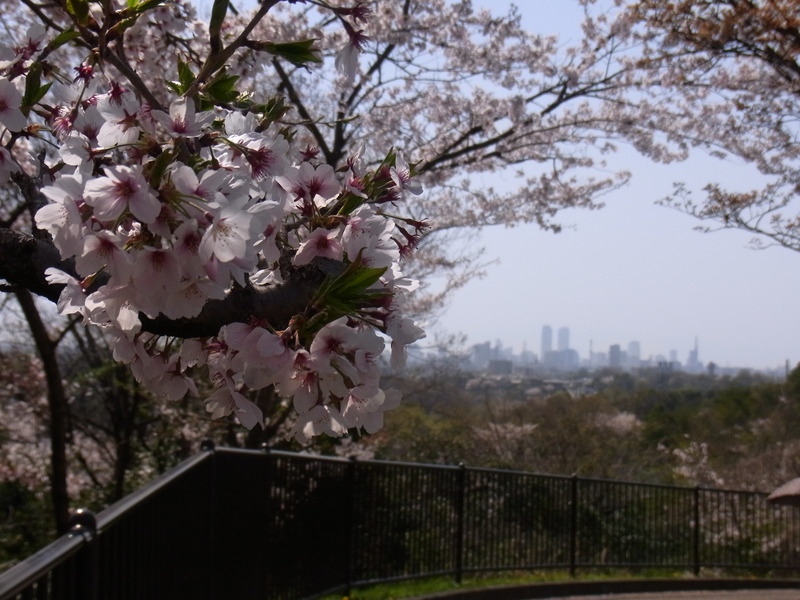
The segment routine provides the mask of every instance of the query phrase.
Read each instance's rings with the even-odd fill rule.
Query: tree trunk
[[[56,343],[50,337],[30,292],[26,290],[17,290],[15,294],[24,314],[35,342],[46,376],[51,448],[50,475],[51,494],[56,527],[59,534],[66,532],[68,528],[70,502],[67,490],[67,456],[66,452],[68,423],[68,408],[67,397],[56,356]]]

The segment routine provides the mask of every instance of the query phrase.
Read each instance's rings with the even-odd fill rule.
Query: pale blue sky
[[[713,361],[720,365],[775,368],[800,361],[800,322],[797,306],[800,295],[800,254],[779,248],[756,251],[747,247],[749,235],[731,230],[706,235],[693,230],[700,222],[684,214],[653,204],[670,192],[673,181],[685,181],[697,190],[710,180],[749,189],[758,175],[747,166],[700,158],[669,167],[656,165],[631,153],[623,153],[610,166],[633,171],[632,184],[606,197],[607,208],[595,212],[572,211],[561,220],[576,227],[555,236],[532,226],[489,229],[480,236],[489,258],[498,258],[501,264],[489,268],[486,278],[474,281],[454,295],[439,322],[428,330],[466,333],[470,343],[499,340],[519,351],[524,346],[538,354],[541,326],[570,326],[572,347],[586,357],[591,339],[595,351],[607,351],[609,345],[639,340],[643,357],[678,350],[678,359],[684,362],[698,337],[701,362]],[[575,0],[523,0],[519,3],[528,27],[576,36],[576,21],[580,14]],[[481,0],[474,3],[503,12],[510,2]]]

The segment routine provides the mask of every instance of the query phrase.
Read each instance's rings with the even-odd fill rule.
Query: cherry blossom
[[[18,173],[21,169],[6,148],[0,147],[0,185],[6,183],[10,177],[12,173]]]
[[[131,144],[137,141],[141,130],[138,112],[140,107],[132,92],[116,87],[113,91],[100,99],[96,106],[97,111],[103,120],[102,125],[97,133],[98,145],[108,147]]]
[[[242,425],[250,429],[259,424],[263,421],[263,413],[253,402],[249,400],[241,393],[227,387],[222,387],[214,392],[206,401],[206,408],[208,412],[212,413],[212,417],[217,419],[228,415],[233,414]]]
[[[336,239],[340,233],[335,230],[328,230],[319,228],[314,230],[308,238],[301,243],[293,260],[294,266],[300,266],[309,264],[314,257],[322,257],[337,260],[341,260],[343,255],[343,249],[341,243]]]
[[[75,60],[73,82],[28,69],[51,37],[51,31],[16,55],[12,51],[6,78],[0,68],[1,123],[14,132],[30,128],[53,146],[42,162],[48,171],[36,199],[35,224],[51,238],[43,243],[50,264],[43,292],[54,300],[61,314],[81,316],[85,324],[103,327],[114,344],[113,357],[129,366],[137,381],[170,402],[200,393],[192,378],[202,369],[215,390],[203,400],[212,418],[232,417],[249,429],[267,424],[267,417],[253,399],[268,387],[295,407],[297,415],[288,435],[301,440],[320,434],[340,436],[353,429],[374,432],[382,422],[382,412],[396,406],[396,394],[382,391],[380,357],[390,339],[396,355],[402,345],[424,334],[406,324],[402,298],[411,288],[401,271],[401,247],[408,246],[408,218],[383,212],[380,207],[401,205],[405,192],[422,192],[403,156],[391,150],[367,168],[360,149],[347,160],[347,168],[336,168],[319,149],[305,143],[291,118],[280,123],[268,103],[236,90],[223,60],[195,76],[196,65],[184,64],[168,86],[140,72],[120,54],[104,55],[115,70],[90,57],[65,53],[63,60]],[[157,60],[140,35],[150,26],[175,35],[185,26],[176,12],[161,6],[130,27],[131,56]],[[362,48],[366,38],[360,28],[370,12],[360,4],[354,9],[334,9],[353,47]],[[2,148],[5,174],[21,173],[10,149]],[[31,118],[24,116],[19,82],[26,76]],[[37,165],[31,165],[31,185],[22,192],[32,193]]]
[[[0,124],[12,131],[19,131],[25,128],[28,124],[26,118],[20,109],[22,97],[21,93],[14,83],[3,77],[0,80]]]
[[[94,207],[94,216],[101,221],[113,221],[122,215],[124,211],[129,210],[135,218],[146,224],[153,223],[161,210],[161,204],[143,176],[142,169],[139,165],[131,166],[117,165],[104,168],[105,177],[96,178],[86,183],[83,197],[86,203]]]
[[[157,110],[151,112],[152,117],[164,127],[170,135],[181,137],[198,137],[202,131],[214,118],[213,113],[208,111],[201,113],[195,113],[195,106],[191,98],[180,97],[176,99],[170,104],[169,113]]]

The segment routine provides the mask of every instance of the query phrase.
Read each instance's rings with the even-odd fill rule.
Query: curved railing
[[[83,513],[73,532],[0,576],[0,598],[152,599],[307,599],[368,583],[441,575],[459,580],[466,574],[505,570],[560,569],[571,573],[596,568],[661,568],[701,573],[704,569],[789,574],[800,570],[800,516],[795,508],[770,506],[763,493],[656,485],[476,468],[376,461],[359,461],[281,452],[265,452],[210,448],[96,516],[96,525]]]

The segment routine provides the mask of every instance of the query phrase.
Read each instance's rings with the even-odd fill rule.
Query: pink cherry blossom
[[[341,415],[337,409],[329,405],[316,405],[309,411],[299,415],[298,419],[292,430],[292,434],[299,442],[304,442],[313,437],[323,434],[335,437],[339,437],[345,434],[347,430],[346,425]]]
[[[426,335],[423,329],[414,323],[412,319],[392,314],[387,321],[386,333],[392,338],[391,349],[392,347],[391,364],[394,369],[400,369],[405,366],[407,352],[406,346],[420,339],[423,339]]]
[[[414,189],[401,157],[363,159],[363,148],[337,165],[325,145],[309,139],[293,115],[278,118],[254,97],[241,93],[235,102],[217,102],[212,112],[197,112],[195,102],[215,102],[208,89],[210,73],[180,97],[164,108],[163,79],[136,71],[140,61],[174,58],[174,47],[149,45],[142,19],[127,30],[122,45],[138,39],[136,51],[117,55],[113,82],[108,73],[87,64],[59,66],[61,73],[78,72],[72,83],[39,88],[44,96],[31,110],[33,121],[22,115],[20,91],[27,77],[39,77],[43,86],[51,75],[28,68],[45,42],[32,39],[21,53],[12,52],[6,75],[0,79],[0,122],[7,130],[23,129],[35,120],[35,126],[0,149],[0,179],[33,178],[40,166],[32,158],[20,166],[13,158],[29,157],[33,133],[55,148],[43,158],[45,186],[38,182],[23,190],[42,188],[35,201],[48,200],[35,216],[37,227],[51,235],[53,247],[75,272],[47,271],[48,282],[61,287],[56,305],[62,314],[81,314],[85,323],[104,327],[113,343],[113,358],[129,366],[137,380],[152,393],[174,400],[198,392],[192,378],[202,367],[215,389],[205,401],[213,419],[233,415],[246,428],[264,424],[264,416],[251,396],[270,386],[297,410],[290,434],[300,439],[322,434],[341,436],[350,426],[374,432],[381,423],[387,396],[380,386],[379,358],[386,345],[378,331],[389,330],[393,314],[399,318],[405,281],[398,264],[406,217],[382,214],[374,207],[403,202],[397,186]],[[160,332],[163,322],[178,321],[191,329],[239,294],[253,296],[253,315],[248,323],[229,322],[182,341]],[[305,288],[295,301],[293,287],[306,277],[317,286],[337,277],[359,280],[365,266],[387,267],[373,287],[380,294],[335,301]],[[166,7],[151,10],[164,19],[159,32],[183,33],[184,24]],[[370,12],[360,6],[342,9],[339,17],[361,23]],[[367,37],[348,23],[344,25],[352,47],[360,50]],[[288,290],[288,306],[272,315],[274,303],[281,301],[282,288]],[[201,41],[185,49],[202,57]]]
[[[257,225],[254,221],[254,215],[247,211],[242,204],[228,204],[213,212],[208,212],[211,224],[204,233],[199,246],[199,256],[202,261],[207,262],[213,257],[223,263],[245,258],[250,252],[250,245],[257,232]]]
[[[320,228],[312,231],[308,238],[301,243],[293,260],[294,266],[300,266],[308,264],[317,256],[336,260],[341,260],[343,255],[343,248],[341,243],[337,239],[339,232],[338,230],[329,230]]]
[[[27,119],[20,109],[22,98],[22,94],[14,83],[3,77],[0,77],[0,124],[12,131],[20,131],[27,126]]]
[[[213,113],[209,111],[199,113],[195,113],[195,106],[192,98],[180,97],[170,103],[169,114],[158,110],[152,111],[151,116],[165,128],[171,136],[180,137],[196,137],[202,134],[202,130],[214,119]]]
[[[13,173],[17,173],[22,170],[19,165],[5,147],[0,147],[0,185],[5,184]]]
[[[399,151],[396,156],[396,166],[390,169],[391,178],[398,187],[407,191],[415,195],[420,195],[423,190],[421,183],[417,180],[412,179],[409,166],[402,154]]]
[[[206,410],[211,413],[212,418],[218,419],[224,416],[233,414],[240,423],[245,427],[250,429],[259,424],[263,423],[264,418],[261,409],[241,393],[227,387],[220,387],[206,399]]]
[[[303,162],[297,167],[289,169],[284,176],[276,177],[276,181],[285,189],[290,192],[297,198],[309,202],[314,202],[318,207],[325,206],[340,192],[341,186],[332,167],[326,164],[314,166],[307,162]]]
[[[61,293],[57,302],[57,306],[59,313],[65,315],[78,313],[83,315],[86,295],[79,282],[73,277],[58,269],[52,268],[48,268],[45,272],[47,281],[52,284],[66,285]]]
[[[132,270],[132,256],[123,250],[124,240],[118,235],[106,230],[100,230],[93,234],[86,234],[83,240],[83,247],[80,254],[76,256],[76,269],[82,276],[89,276],[104,269],[111,276],[115,284],[125,284],[129,281]]]
[[[115,95],[110,94],[102,98],[97,104],[96,108],[103,120],[103,124],[97,134],[97,141],[100,146],[111,147],[132,144],[138,140],[141,129],[139,119],[139,105],[134,96],[128,91],[124,90]]]
[[[142,175],[142,169],[139,165],[129,166],[116,165],[104,168],[105,177],[99,177],[87,183],[83,195],[86,202],[94,208],[94,216],[101,221],[113,221],[120,217],[124,211],[129,210],[135,218],[146,224],[155,222],[161,210],[161,204]]]

